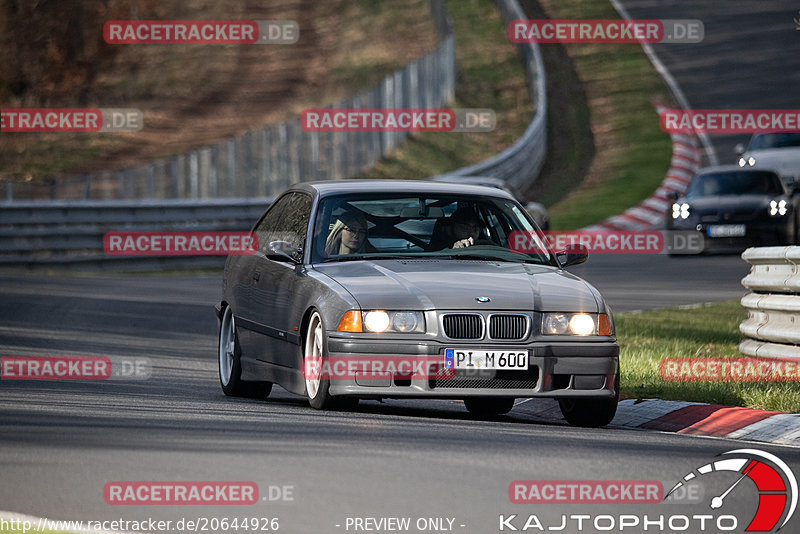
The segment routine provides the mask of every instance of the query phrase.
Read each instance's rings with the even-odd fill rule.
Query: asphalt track
[[[784,0],[723,2],[718,0],[619,0],[633,19],[698,19],[704,23],[705,37],[702,42],[681,44],[675,43],[653,44],[653,48],[658,57],[673,76],[693,109],[800,109],[800,32],[794,18],[800,18],[800,7],[794,0]],[[714,134],[709,136],[721,164],[735,163],[734,144],[747,142],[750,134]]]
[[[522,404],[498,422],[471,421],[460,403],[447,401],[368,401],[352,413],[313,411],[303,399],[278,390],[266,401],[225,398],[217,380],[215,352],[217,326],[212,307],[220,292],[219,275],[168,275],[39,276],[0,275],[0,355],[52,356],[56,355],[149,358],[153,375],[147,380],[88,382],[0,382],[0,469],[7,484],[0,485],[0,508],[50,518],[84,520],[201,517],[279,517],[284,532],[345,532],[346,517],[455,517],[454,531],[473,533],[497,531],[499,514],[533,514],[557,527],[561,513],[630,513],[647,509],[631,505],[521,505],[509,503],[507,488],[513,480],[659,480],[669,487],[684,473],[726,451],[743,447],[741,442],[626,430],[585,430],[544,423],[527,414]],[[580,267],[582,274],[602,286],[616,310],[689,303],[739,295],[738,280],[746,269],[736,256],[669,258],[662,256],[596,256]],[[108,481],[254,481],[267,498],[269,486],[292,486],[294,501],[240,506],[112,506],[105,503],[102,489]],[[774,452],[791,465],[800,466],[800,450],[759,444],[758,449]],[[653,505],[652,513],[705,511],[695,505]],[[730,505],[732,509],[750,510],[753,488],[746,488]]]
[[[708,503],[679,505],[522,505],[509,503],[508,488],[513,480],[661,480],[667,488],[692,469],[715,459],[716,454],[752,445],[726,440],[627,430],[585,430],[538,422],[519,405],[506,417],[489,423],[470,420],[461,404],[443,401],[365,402],[353,413],[312,411],[303,400],[278,390],[266,401],[225,398],[219,388],[215,362],[216,324],[212,307],[220,292],[218,275],[48,277],[25,274],[0,274],[0,355],[148,357],[154,365],[149,380],[81,382],[0,382],[0,509],[52,518],[77,520],[278,517],[281,532],[346,532],[346,517],[453,517],[453,532],[478,533],[498,532],[499,514],[537,514],[545,525],[560,525],[560,514],[709,514]],[[796,87],[799,54],[785,43],[793,29],[797,6],[786,2],[624,2],[636,18],[700,18],[706,21],[706,43],[701,45],[663,45],[656,50],[682,84],[693,107],[797,107],[788,80]],[[663,256],[596,256],[572,270],[600,287],[616,312],[738,298],[743,293],[739,281],[748,268],[736,255],[671,258]],[[110,506],[103,501],[103,487],[108,481],[254,481],[267,498],[270,486],[293,486],[293,499],[245,506]],[[755,486],[742,484],[727,499],[722,513],[733,512],[742,522],[755,512]],[[760,444],[752,446],[776,454],[800,473],[800,450]],[[707,496],[718,495],[736,479],[721,475],[707,486]],[[785,24],[780,40],[764,42],[772,28]],[[718,145],[720,159],[725,161],[726,148],[733,140]]]

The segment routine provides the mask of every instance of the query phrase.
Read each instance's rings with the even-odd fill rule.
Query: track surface
[[[800,109],[800,32],[794,18],[800,18],[798,3],[792,0],[721,2],[717,0],[620,0],[633,19],[700,19],[705,25],[705,37],[702,42],[691,44],[653,44],[655,52],[676,80],[693,109]],[[716,134],[709,136],[721,164],[731,164],[736,160],[733,148],[736,143],[747,143],[749,134]]]
[[[648,432],[577,429],[538,422],[520,405],[498,422],[471,421],[460,404],[446,401],[365,402],[353,413],[311,411],[303,400],[278,390],[266,402],[223,397],[215,373],[216,322],[212,307],[220,292],[218,275],[57,277],[0,274],[0,355],[84,355],[149,357],[155,369],[147,381],[0,383],[0,461],[4,483],[0,487],[0,509],[56,518],[77,520],[218,517],[279,517],[282,532],[345,532],[346,517],[395,516],[454,518],[453,531],[471,533],[498,532],[498,514],[537,514],[546,525],[560,525],[560,514],[647,513],[710,513],[707,504],[690,506],[514,505],[508,499],[508,484],[517,479],[544,480],[660,480],[668,487],[690,470],[713,460],[716,454],[750,445],[739,442]],[[626,0],[625,5],[636,18],[700,18],[706,22],[706,42],[700,45],[662,45],[657,51],[679,80],[693,107],[794,107],[800,60],[794,24],[797,6],[789,2],[658,2]],[[669,258],[662,256],[596,256],[572,270],[600,288],[616,312],[738,298],[747,266],[736,256]],[[263,502],[250,506],[108,506],[103,499],[103,484],[117,480],[240,480],[256,482],[265,497],[270,485],[294,486],[294,502]],[[733,510],[742,522],[755,511],[755,487],[743,483],[726,499],[723,511]],[[760,444],[755,447],[776,453],[800,474],[799,450]],[[738,139],[714,139],[722,162]],[[709,498],[736,481],[731,477],[707,490]]]
[[[212,307],[220,292],[218,275],[54,277],[0,275],[0,355],[76,355],[150,357],[154,375],[146,381],[70,382],[2,382],[0,386],[0,459],[4,480],[16,483],[0,485],[0,508],[54,518],[83,520],[200,517],[279,517],[284,532],[344,532],[346,517],[397,516],[454,518],[456,532],[496,532],[499,514],[535,514],[557,527],[561,513],[631,513],[644,508],[632,506],[525,506],[508,503],[507,486],[516,479],[604,479],[661,480],[667,487],[691,469],[713,459],[716,454],[741,447],[742,443],[648,432],[578,429],[539,422],[520,405],[499,422],[472,421],[459,403],[447,401],[369,401],[352,413],[312,411],[303,400],[278,389],[265,401],[224,398],[219,387],[215,364],[216,322]],[[639,257],[634,269],[631,256],[596,256],[580,268],[585,276],[601,283],[616,310],[696,302],[699,293],[709,300],[741,293],[737,281],[746,270],[736,256],[689,258]],[[102,498],[105,482],[127,480],[242,480],[256,482],[265,497],[270,485],[293,486],[295,501],[244,506],[108,506]],[[760,449],[772,451],[791,464],[800,467],[800,450],[759,445]],[[751,507],[752,487],[730,502],[733,508]],[[653,513],[678,510],[654,504]],[[726,272],[727,282],[712,273]],[[703,293],[715,281],[713,293]]]

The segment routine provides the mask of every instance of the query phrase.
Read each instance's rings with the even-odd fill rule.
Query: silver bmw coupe
[[[517,398],[548,397],[557,399],[566,421],[578,426],[602,426],[614,419],[619,393],[619,353],[612,314],[597,289],[563,269],[588,258],[583,249],[552,251],[523,207],[505,191],[490,187],[416,181],[372,181],[356,180],[296,184],[278,197],[253,228],[258,248],[251,254],[229,256],[224,268],[222,298],[216,309],[220,325],[218,350],[220,382],[225,395],[267,397],[275,383],[292,393],[306,396],[313,408],[352,407],[361,399],[404,398],[462,398],[467,409],[478,418],[510,412]]]

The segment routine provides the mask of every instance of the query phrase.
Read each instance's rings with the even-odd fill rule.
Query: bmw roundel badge
[[[475,299],[479,302],[483,303],[490,302],[490,298],[483,296],[479,296]]]

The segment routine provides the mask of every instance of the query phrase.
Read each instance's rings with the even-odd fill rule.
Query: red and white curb
[[[698,138],[692,134],[675,133],[671,135],[673,150],[670,166],[660,186],[650,197],[619,215],[613,216],[601,222],[584,229],[587,230],[609,231],[614,230],[646,230],[663,226],[665,214],[672,201],[669,197],[670,193],[683,194],[692,178],[701,167],[702,157],[702,152]],[[662,104],[656,104],[656,109],[659,114],[670,108]]]
[[[702,436],[708,436],[800,446],[800,414],[794,414],[702,403],[653,399],[638,400],[628,399],[619,402],[616,416],[608,428],[652,430]],[[529,399],[517,402],[512,413],[528,415],[552,423],[565,423],[556,400],[548,399]]]

